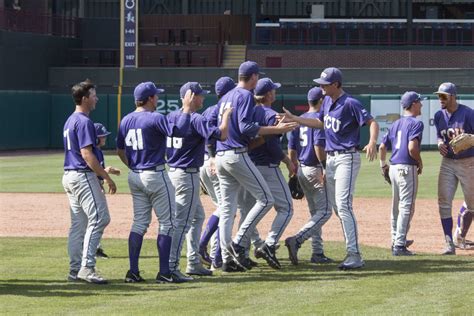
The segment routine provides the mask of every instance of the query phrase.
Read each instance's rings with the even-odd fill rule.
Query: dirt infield
[[[63,237],[67,236],[70,221],[68,209],[68,202],[65,194],[53,193],[0,193],[1,237],[11,236],[44,237]],[[354,200],[354,207],[359,225],[359,239],[362,244],[386,248],[390,248],[390,199],[360,198]],[[419,252],[439,253],[443,250],[444,244],[442,231],[438,213],[436,200],[425,200],[421,199],[416,201],[416,210],[408,237],[416,241],[410,249]],[[129,231],[132,220],[132,201],[129,194],[120,194],[107,197],[112,220],[104,233],[104,238],[128,238]],[[306,201],[302,200],[294,202],[295,214],[283,237],[296,232],[309,218]],[[332,217],[323,229],[323,239],[333,241],[343,241],[342,228],[336,216]],[[273,216],[271,212],[258,226],[260,234],[264,237],[270,226]],[[213,212],[214,208],[208,196],[202,196],[202,202],[208,216]],[[146,238],[156,238],[157,232],[157,222],[155,216]],[[474,256],[474,250],[459,250],[458,254]],[[456,200],[454,206],[456,210],[461,206],[462,200]],[[473,240],[473,235],[472,230],[467,238]]]

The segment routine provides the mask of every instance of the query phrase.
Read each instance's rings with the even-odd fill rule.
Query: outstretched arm
[[[285,108],[283,108],[285,115],[286,120],[290,121],[295,122],[301,125],[306,126],[313,128],[322,129],[324,128],[324,125],[322,121],[318,119],[310,118],[304,118],[293,114]]]

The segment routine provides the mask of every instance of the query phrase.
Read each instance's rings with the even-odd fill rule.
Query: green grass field
[[[0,157],[0,192],[63,192],[61,183],[63,159],[63,153],[53,154]],[[391,197],[391,192],[390,187],[384,182],[380,172],[379,164],[378,160],[374,162],[370,163],[365,159],[365,154],[362,154],[362,166],[357,180],[356,189],[356,197]],[[419,182],[418,198],[436,198],[437,194],[437,184],[438,172],[441,159],[438,151],[427,151],[422,153],[424,164],[424,170]],[[106,153],[105,159],[106,163],[122,170],[122,176],[112,178],[117,181],[118,189],[118,193],[129,193],[127,181],[126,169],[113,152]],[[460,188],[457,193],[456,198],[462,198],[462,193]]]
[[[219,272],[214,277],[200,278],[190,284],[166,285],[154,283],[158,264],[154,240],[145,240],[140,265],[147,283],[136,285],[122,283],[128,264],[127,240],[107,239],[102,242],[112,259],[98,261],[98,269],[112,284],[101,286],[65,282],[68,265],[66,238],[0,238],[0,314],[165,314],[206,315],[210,314],[243,315],[364,314],[454,314],[464,315],[473,313],[472,294],[474,290],[474,262],[472,256],[460,256],[444,257],[437,255],[420,255],[410,258],[393,258],[389,250],[371,247],[362,247],[367,266],[362,271],[344,272],[336,270],[337,263],[324,266],[309,264],[310,242],[305,243],[300,252],[301,265],[294,267],[288,264],[286,247],[281,248],[278,255],[282,259],[283,269],[279,271],[272,270],[261,261],[259,267],[242,274],[223,275]],[[63,155],[58,153],[37,155],[0,157],[0,192],[63,192],[61,185]],[[369,164],[364,157],[356,188],[356,196],[361,197],[390,197],[390,189],[379,174],[378,161]],[[420,181],[419,198],[435,199],[437,190],[437,175],[440,159],[438,152],[423,152],[425,169]],[[345,253],[343,243],[326,242],[326,254],[340,263]],[[128,193],[127,177],[125,172],[121,177],[115,177],[120,193]],[[116,156],[112,153],[105,156],[107,164],[125,169]],[[456,197],[462,197],[459,189]]]
[[[472,296],[474,288],[474,264],[472,257],[460,256],[446,257],[422,255],[411,258],[393,258],[388,251],[364,246],[363,251],[366,258],[366,269],[354,272],[341,272],[336,269],[336,264],[317,266],[309,263],[310,249],[307,242],[299,252],[301,264],[296,267],[290,266],[287,259],[282,260],[283,269],[279,271],[272,270],[263,264],[249,272],[229,275],[218,274],[212,277],[200,278],[191,283],[170,285],[154,284],[157,268],[155,241],[145,240],[142,253],[141,268],[147,281],[143,284],[124,284],[123,279],[128,265],[126,240],[106,240],[103,245],[112,258],[98,261],[98,268],[112,283],[103,286],[65,282],[68,263],[65,238],[1,238],[0,263],[0,303],[4,314],[157,314],[206,315],[211,314],[248,315],[363,314],[454,314],[465,315],[473,313]],[[342,243],[328,243],[328,255],[340,261],[345,253]],[[278,251],[282,258],[286,257],[286,247]]]

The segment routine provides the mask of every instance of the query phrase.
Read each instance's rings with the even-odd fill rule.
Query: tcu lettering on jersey
[[[331,129],[336,133],[340,130],[341,122],[341,121],[335,118],[328,115],[325,115],[324,118],[325,129]]]
[[[465,132],[463,128],[447,128],[449,129],[444,129],[440,131],[440,133],[443,138],[444,142],[448,142],[457,136]]]

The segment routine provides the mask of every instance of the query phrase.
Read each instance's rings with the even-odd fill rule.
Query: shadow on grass
[[[335,263],[322,265],[318,265],[307,263],[301,263],[297,266],[289,265],[282,261],[284,267],[280,270],[273,270],[260,261],[259,266],[248,272],[242,273],[222,273],[217,275],[217,277],[203,277],[198,279],[199,282],[222,282],[226,283],[233,282],[239,283],[263,281],[276,282],[281,282],[331,280],[337,280],[367,278],[381,278],[389,276],[416,274],[445,273],[453,273],[453,271],[466,270],[472,269],[473,262],[464,260],[448,259],[431,259],[420,257],[416,257],[399,259],[373,259],[365,260],[365,267],[361,269],[342,271],[337,268],[339,263]]]
[[[109,279],[109,285],[96,285],[84,283],[71,283],[61,280],[0,279],[0,295],[12,295],[32,297],[73,297],[103,295],[120,295],[125,297],[139,295],[144,291],[148,292],[155,291],[170,291],[208,288],[212,283],[217,284],[233,283],[238,284],[261,282],[312,282],[332,280],[348,281],[366,278],[381,279],[388,277],[403,275],[451,273],[458,270],[471,270],[474,262],[453,257],[448,259],[444,257],[438,258],[418,256],[410,258],[367,259],[363,269],[348,271],[341,271],[337,269],[338,263],[323,265],[317,265],[306,262],[302,262],[297,266],[290,265],[288,260],[281,260],[283,267],[280,271],[269,268],[264,262],[259,262],[259,266],[246,273],[224,273],[218,272],[214,277],[196,277],[195,281],[185,284],[156,284],[152,278],[145,283],[135,284],[125,284],[122,279]]]
[[[168,291],[183,290],[197,288],[197,284],[188,284],[184,287],[180,284],[157,284],[153,280],[149,280],[145,283],[135,284],[127,284],[121,279],[109,280],[109,284],[103,285],[98,285],[78,282],[72,283],[60,280],[35,280],[13,279],[7,280],[0,280],[0,296],[7,295],[13,295],[31,297],[83,297],[101,295],[101,294],[108,295],[134,296],[139,295],[144,292],[161,291]]]

